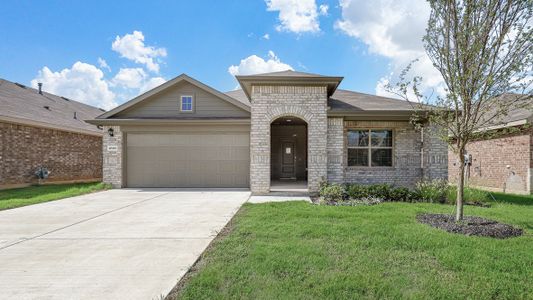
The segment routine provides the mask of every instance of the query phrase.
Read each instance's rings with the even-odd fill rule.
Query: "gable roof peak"
[[[234,105],[246,111],[250,111],[250,107],[239,101],[207,85],[197,80],[190,76],[185,73],[182,73],[174,78],[132,99],[105,113],[97,117],[97,119],[106,119],[111,117],[122,111],[123,111],[173,86],[181,82],[185,81],[189,83]]]

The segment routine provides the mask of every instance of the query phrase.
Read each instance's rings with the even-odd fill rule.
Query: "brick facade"
[[[38,167],[44,166],[51,172],[49,178],[44,182],[54,182],[85,181],[102,180],[102,138],[103,137],[23,125],[0,122],[0,187],[6,187],[37,183],[38,179],[34,174]]]
[[[110,184],[115,188],[119,188],[124,187],[123,182],[123,134],[119,126],[104,126],[103,147],[103,160],[104,164],[103,171],[103,181]],[[111,137],[108,133],[108,131],[111,127],[115,134]]]
[[[330,117],[328,120],[327,143],[327,167],[328,173],[327,178],[328,182],[339,183],[344,182],[345,170],[345,161],[344,157],[345,141],[344,118],[340,117]]]
[[[327,95],[326,86],[263,86],[257,85],[252,87],[251,100],[252,107],[251,116],[250,148],[251,154],[250,179],[251,191],[255,194],[267,194],[270,189],[270,152],[271,144],[270,130],[271,122],[280,117],[287,116],[297,117],[305,121],[308,127],[308,189],[311,194],[317,194],[320,182],[327,180]]]
[[[471,142],[467,148],[467,153],[472,155],[472,164],[470,167],[470,176],[467,182],[472,186],[484,187],[490,189],[515,193],[532,193],[533,148],[533,131],[529,130],[524,132],[512,134],[491,139]],[[458,159],[456,155],[450,151],[449,156],[449,180],[452,182],[457,182],[458,164]]]
[[[347,182],[365,184],[371,184],[386,183],[401,186],[412,187],[419,181],[423,179],[447,179],[447,144],[439,138],[434,131],[430,131],[426,129],[423,131],[417,130],[406,121],[344,121],[343,143],[338,145],[342,145],[342,165],[344,176],[341,181],[337,176],[327,179],[333,182]],[[347,141],[346,137],[348,129],[381,129],[393,129],[393,167],[362,167],[348,166]],[[328,169],[333,167],[328,162]],[[340,173],[337,166],[337,170],[336,174]],[[335,136],[339,136],[336,131]]]

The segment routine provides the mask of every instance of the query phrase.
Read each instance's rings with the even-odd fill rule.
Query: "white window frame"
[[[194,112],[195,104],[194,105],[195,100],[193,95],[181,95],[180,98],[180,108],[179,106],[180,112],[188,113],[190,113]],[[191,98],[191,109],[189,110],[184,110],[183,107],[183,99],[186,98]]]
[[[394,157],[395,150],[395,130],[388,128],[348,128],[346,132],[346,148],[347,146],[346,155],[346,165],[350,168],[390,168],[394,167],[395,163],[395,155]],[[392,158],[390,166],[372,166],[372,149],[390,149],[392,153]],[[364,166],[360,166],[356,165],[350,166],[348,165],[349,161],[349,153],[348,149],[368,149],[368,165]],[[389,147],[372,146],[372,136],[371,131],[391,131],[392,145]],[[366,131],[369,133],[369,137],[368,146],[350,146],[348,138],[349,131]]]

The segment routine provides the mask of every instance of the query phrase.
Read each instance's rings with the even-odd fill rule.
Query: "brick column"
[[[339,183],[345,182],[344,181],[344,121],[342,117],[329,117],[327,123],[328,123],[327,140],[327,178],[328,182]]]
[[[123,134],[121,131],[119,126],[104,126],[103,145],[103,182],[111,184],[115,188],[123,188],[122,168],[123,156],[122,157],[123,145]],[[113,128],[114,132],[114,137],[109,136],[108,131],[109,128]]]

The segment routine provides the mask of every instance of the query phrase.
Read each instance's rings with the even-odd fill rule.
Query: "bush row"
[[[349,184],[338,184],[322,183],[320,191],[320,199],[327,204],[339,204],[345,202],[351,202],[355,200],[366,200],[370,199],[375,201],[384,202],[417,202],[446,203],[449,188],[446,181],[442,180],[433,180],[431,181],[422,181],[416,184],[415,189],[409,189],[405,187],[397,187],[387,184],[364,185],[351,183]]]

